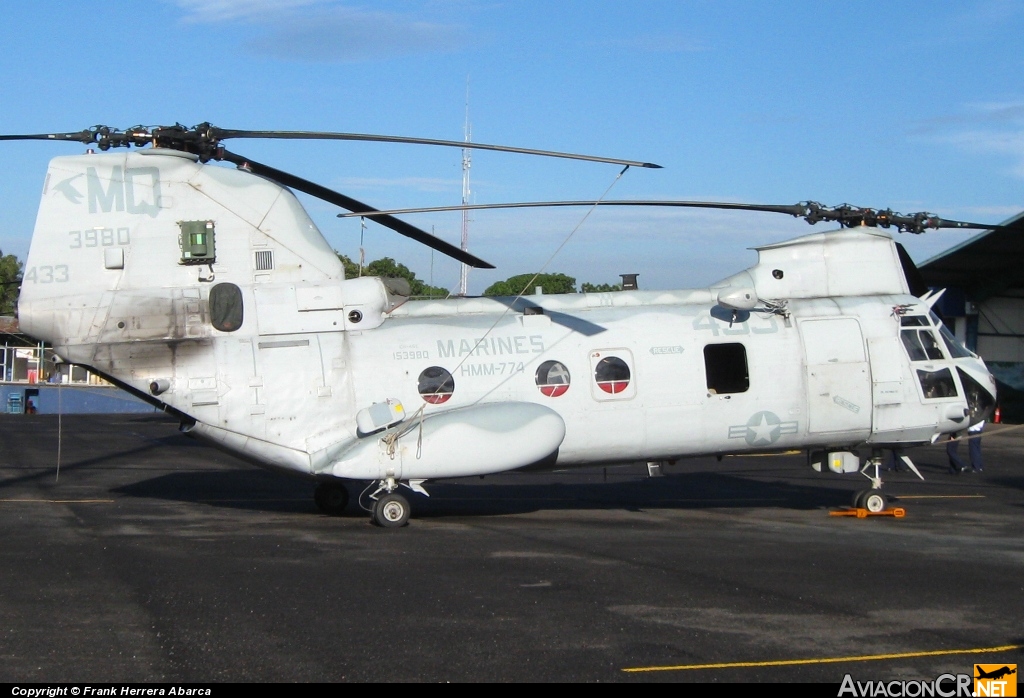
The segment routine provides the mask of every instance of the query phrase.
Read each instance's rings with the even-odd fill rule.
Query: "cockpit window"
[[[923,361],[928,359],[921,345],[916,331],[903,331],[901,334],[901,339],[911,361]]]
[[[929,360],[940,360],[944,358],[938,341],[933,332],[925,330],[921,330],[918,334]]]
[[[960,344],[949,330],[944,326],[940,325],[939,329],[941,335],[952,358],[967,358],[974,355]]]
[[[944,358],[938,342],[931,330],[902,330],[901,339],[906,349],[911,361],[940,360]]]
[[[922,316],[911,316],[907,315],[900,318],[900,323],[902,327],[926,327],[930,325],[926,317]]]
[[[988,418],[995,405],[995,399],[991,392],[983,387],[958,366],[957,371],[967,399],[969,410],[970,423],[974,424],[979,421]]]
[[[917,370],[917,374],[921,385],[923,394],[925,399],[935,399],[956,397],[958,395],[956,386],[951,373],[947,367],[938,371],[931,372],[922,370]]]

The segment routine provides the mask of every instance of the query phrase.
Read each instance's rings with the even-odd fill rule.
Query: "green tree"
[[[353,262],[348,256],[335,252],[343,265],[345,277],[347,279],[355,278],[360,276],[358,263]]]
[[[535,287],[540,286],[545,294],[563,294],[576,292],[576,279],[561,273],[535,275],[531,274],[522,274],[511,277],[507,280],[494,283],[483,292],[483,296],[516,296],[520,294],[529,295],[533,294]]]
[[[611,292],[622,291],[622,284],[592,284],[588,282],[584,282],[581,287],[581,292],[586,293]]]
[[[0,250],[0,315],[11,316],[16,312],[22,276],[22,263],[13,255],[3,255]]]
[[[412,297],[444,298],[450,295],[447,289],[440,287],[434,287],[417,278],[414,272],[404,265],[388,257],[372,261],[363,268],[362,276],[376,276],[386,278],[401,278],[408,281]],[[355,278],[360,276],[358,265],[345,255],[338,253],[339,258],[343,264],[346,278]]]

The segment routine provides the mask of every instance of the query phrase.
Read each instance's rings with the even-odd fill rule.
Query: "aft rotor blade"
[[[478,268],[495,268],[491,264],[455,246],[412,225],[386,214],[381,214],[378,210],[350,197],[294,175],[251,160],[234,153],[224,151],[222,158],[237,165],[247,168],[255,174],[267,177],[283,185],[300,191],[353,212],[357,215],[373,216],[375,221],[388,228],[468,265]]]
[[[29,134],[0,134],[0,141],[33,140],[64,141],[87,143],[94,142],[96,132],[87,130],[77,132],[65,133]]]
[[[258,131],[223,129],[211,126],[210,135],[219,140],[234,138],[252,138],[312,140],[337,140],[430,145],[526,154],[648,168],[660,169],[662,166],[653,163],[544,150],[461,141],[382,135],[351,133],[305,131]]]

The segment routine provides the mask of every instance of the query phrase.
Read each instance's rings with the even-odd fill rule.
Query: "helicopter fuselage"
[[[926,303],[910,294],[893,241],[885,232],[854,229],[813,235],[758,249],[758,264],[707,289],[409,301],[398,284],[372,277],[345,280],[340,261],[288,188],[248,172],[201,164],[189,154],[158,150],[55,158],[50,165],[19,302],[21,327],[69,361],[86,365],[181,417],[188,430],[264,465],[316,477],[409,480],[478,475],[528,467],[551,467],[790,449],[875,449],[927,442],[984,418],[996,399],[994,383],[983,363],[942,330]]]

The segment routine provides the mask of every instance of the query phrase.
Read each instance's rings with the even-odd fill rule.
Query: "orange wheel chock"
[[[907,515],[905,509],[900,507],[896,507],[883,510],[880,512],[871,512],[863,508],[846,508],[829,512],[829,516],[840,517],[849,517],[864,518],[876,516],[887,516],[895,518],[903,518]]]

